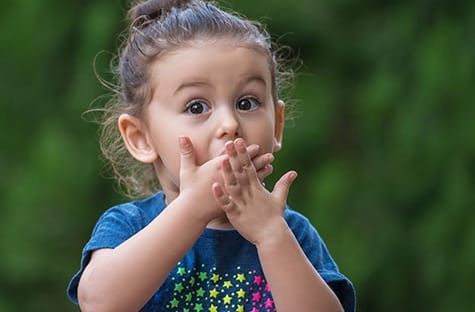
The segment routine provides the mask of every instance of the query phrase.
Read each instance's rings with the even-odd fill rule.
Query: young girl
[[[271,193],[261,181],[272,172],[273,152],[280,151],[284,124],[284,103],[277,97],[281,74],[267,34],[257,24],[219,9],[213,4],[199,0],[184,1],[150,0],[131,8],[132,32],[121,53],[119,65],[120,93],[109,109],[103,124],[103,149],[119,178],[130,191],[143,194],[155,189],[157,179],[162,190],[142,200],[126,203],[107,210],[96,224],[91,238],[83,250],[80,270],[71,280],[68,291],[69,297],[85,311],[293,311],[354,311],[355,297],[352,283],[339,272],[324,243],[307,219],[286,206],[287,193],[297,174],[292,170],[281,177]],[[126,162],[127,152],[137,163]]]

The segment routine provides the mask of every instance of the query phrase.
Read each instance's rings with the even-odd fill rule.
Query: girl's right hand
[[[221,155],[214,158],[201,165],[197,165],[193,146],[191,140],[187,137],[179,137],[180,157],[180,196],[191,196],[198,207],[196,207],[192,213],[207,223],[213,219],[223,215],[223,211],[217,204],[212,191],[212,184],[218,181],[222,183],[222,177],[220,171],[220,167],[224,159],[228,157],[227,155]],[[259,155],[259,146],[251,144],[248,148],[248,152],[256,170],[260,181],[272,173],[273,168],[271,164],[274,159],[273,155],[270,153]]]

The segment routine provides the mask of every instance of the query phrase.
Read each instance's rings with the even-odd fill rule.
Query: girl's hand
[[[187,137],[179,137],[180,157],[180,195],[184,194],[192,196],[200,206],[200,211],[194,211],[195,214],[204,218],[204,221],[208,221],[223,214],[223,210],[219,207],[213,197],[212,191],[210,192],[212,183],[216,181],[222,181],[219,169],[223,160],[227,158],[227,155],[222,155],[212,159],[201,165],[197,165],[193,146],[191,140]],[[254,144],[248,147],[246,152],[252,160],[254,166],[258,168],[257,175],[260,181],[272,173],[273,169],[271,163],[274,159],[273,155],[269,153],[261,155],[259,155],[259,146]]]
[[[291,171],[282,176],[276,184],[272,193],[266,190],[262,185],[243,139],[238,139],[226,143],[226,153],[228,157],[222,160],[220,168],[222,177],[222,181],[215,182],[212,187],[215,199],[218,204],[226,214],[231,224],[238,230],[241,235],[249,241],[257,245],[262,243],[271,238],[276,229],[284,224],[283,219],[283,212],[285,208],[288,192],[292,183],[297,176],[296,172]]]
[[[260,146],[254,144],[247,147],[247,151],[252,162],[257,172],[258,180],[262,181],[273,172],[273,168],[272,164],[274,157],[272,153],[268,153],[260,155],[259,152]]]

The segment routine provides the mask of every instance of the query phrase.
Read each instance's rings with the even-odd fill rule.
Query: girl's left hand
[[[214,196],[218,204],[225,212],[230,222],[242,236],[252,243],[258,245],[267,239],[272,238],[272,233],[275,233],[276,228],[283,224],[283,215],[290,187],[297,175],[295,171],[288,172],[282,176],[276,184],[272,192],[270,192],[264,187],[260,181],[255,168],[252,162],[243,139],[239,138],[235,140],[227,142],[225,146],[226,153],[228,157],[223,160],[220,168],[224,183],[223,185],[217,182],[212,185]]]

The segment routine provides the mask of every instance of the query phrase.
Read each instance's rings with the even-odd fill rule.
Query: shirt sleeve
[[[74,275],[69,284],[67,289],[67,293],[70,300],[76,304],[78,304],[77,292],[79,281],[84,270],[90,261],[91,255],[94,250],[105,248],[115,248],[132,236],[139,230],[137,226],[139,222],[135,222],[133,221],[141,218],[137,218],[138,210],[132,205],[122,205],[107,210],[99,219],[94,228],[90,239],[83,248],[79,271]]]
[[[288,223],[307,257],[320,275],[334,292],[339,299],[345,311],[355,311],[356,303],[356,297],[354,288],[352,283],[346,276],[339,272],[338,266],[331,256],[323,240],[307,218],[294,211],[286,209],[286,218]]]

